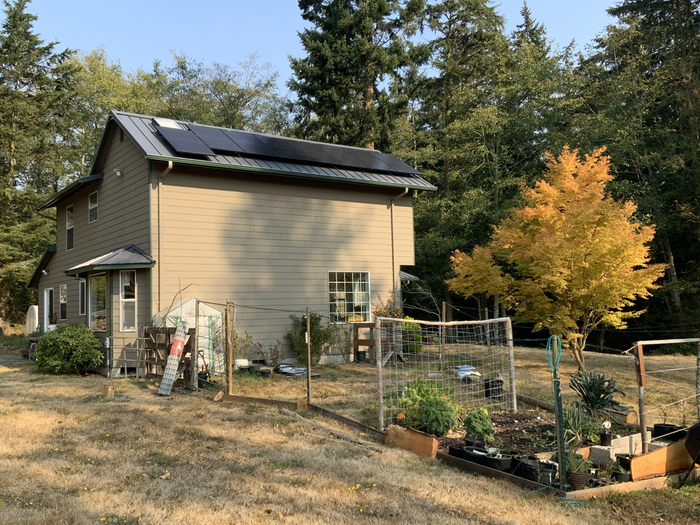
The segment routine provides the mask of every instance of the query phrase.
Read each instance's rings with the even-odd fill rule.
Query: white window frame
[[[88,281],[95,277],[103,275],[105,276],[105,319],[106,321],[104,330],[93,329],[91,326],[91,316],[92,316],[90,295],[92,291],[92,287],[89,281],[88,288],[87,298],[88,308],[88,312],[87,323],[93,332],[106,332],[109,321],[107,315],[109,310],[109,306],[108,304],[109,298],[107,294],[107,276],[106,272],[100,272],[88,276]]]
[[[67,311],[68,305],[67,307],[68,299],[67,301],[68,293],[68,284],[63,284],[59,286],[59,315],[58,319],[61,321],[66,321],[68,316]],[[64,316],[63,305],[65,305],[65,314]],[[63,293],[65,289],[65,296]]]
[[[75,218],[74,211],[74,205],[72,204],[66,207],[66,251],[70,251],[73,249],[75,240],[74,231]],[[68,212],[69,208],[71,211],[72,220],[70,226],[68,220]],[[68,238],[69,230],[71,231],[72,237],[71,241],[71,245],[69,248]]]
[[[78,296],[79,310],[79,316],[86,316],[87,291],[87,283],[86,279],[80,279],[79,284],[79,292]]]
[[[342,270],[338,271],[329,271],[327,278],[327,295],[329,307],[329,317],[336,322],[345,322],[349,323],[362,322],[371,322],[372,317],[371,304],[371,276],[369,271],[351,271]],[[366,275],[367,288],[366,292],[360,292],[366,294],[366,300],[363,305],[366,306],[366,319],[355,319],[357,316],[354,308],[350,311],[345,311],[343,318],[338,318],[337,312],[332,312],[331,305],[333,302],[331,299],[331,293],[338,293],[336,292],[331,292],[331,274],[336,274],[336,281],[332,284],[337,284],[337,274],[362,274]],[[352,301],[353,308],[356,304],[353,297],[353,303]],[[353,290],[353,296],[357,293]],[[348,304],[345,300],[343,304]],[[365,313],[361,311],[360,313]]]
[[[119,332],[136,332],[138,328],[137,301],[137,283],[136,270],[122,270],[120,273],[120,317]],[[123,273],[132,272],[134,276],[134,299],[128,299],[124,298]],[[134,303],[134,329],[128,329],[124,328],[125,315],[124,314],[124,307],[125,303]]]
[[[93,223],[97,221],[99,217],[98,207],[99,203],[98,190],[89,195],[88,200],[88,222]],[[95,210],[95,219],[91,221],[91,213],[94,208]],[[91,199],[94,194],[95,196],[95,204],[92,206]]]
[[[54,308],[54,298],[53,296],[54,288],[44,288],[44,323],[43,330],[48,332],[48,327],[52,326],[49,311],[50,309],[55,311]],[[51,297],[51,301],[49,301],[49,294]]]

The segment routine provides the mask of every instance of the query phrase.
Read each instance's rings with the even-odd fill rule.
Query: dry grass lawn
[[[696,524],[700,519],[700,488],[696,483],[679,491],[672,489],[626,495],[591,502],[584,508],[563,507],[556,497],[532,494],[525,498],[525,491],[509,483],[468,475],[404,451],[388,448],[376,454],[360,446],[340,441],[281,414],[274,408],[213,403],[207,394],[176,391],[169,399],[156,396],[157,383],[133,379],[110,380],[119,397],[104,399],[101,394],[106,378],[51,375],[37,372],[33,364],[0,354],[0,522],[4,524],[81,524],[126,523],[207,525],[229,523],[335,523],[536,524],[665,523]],[[334,392],[357,393],[369,374],[358,367],[328,367],[314,384],[315,392],[330,404],[341,402]],[[243,394],[294,399],[302,397],[305,382],[280,378],[271,381],[241,380],[237,386]],[[351,431],[331,421],[316,418],[317,422],[347,433]],[[532,378],[540,376],[532,355]]]

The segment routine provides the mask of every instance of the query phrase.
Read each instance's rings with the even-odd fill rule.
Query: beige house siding
[[[307,306],[325,316],[329,316],[328,271],[369,272],[373,308],[389,299],[392,292],[391,201],[400,191],[340,184],[328,184],[261,175],[255,176],[176,166],[162,179],[161,216],[162,254],[157,254],[157,175],[165,166],[160,164],[153,171],[153,200],[154,257],[161,265],[161,308],[167,306],[182,287],[189,286],[182,296],[195,296],[205,301],[222,304],[229,300],[249,307],[303,311]],[[236,320],[237,330],[248,332],[256,342],[265,346],[283,341],[290,324],[289,312],[277,312],[238,306]],[[413,265],[412,200],[410,194],[395,202],[396,265]],[[157,283],[153,285],[157,297]]]
[[[67,269],[116,248],[130,244],[134,244],[149,253],[148,176],[148,163],[130,140],[124,138],[123,142],[116,126],[110,126],[101,161],[96,168],[95,173],[104,172],[104,178],[57,205],[57,234],[56,251],[47,267],[49,274],[40,278],[38,287],[40,321],[43,326],[44,312],[44,289],[54,287],[55,312],[59,313],[59,284],[68,284],[68,315],[65,323],[87,323],[87,315],[79,315],[79,281],[64,274]],[[139,270],[138,282],[139,294],[144,296],[138,305],[137,322],[139,327],[150,323],[149,270]],[[66,252],[66,207],[74,205],[74,249]],[[88,223],[88,195],[98,191],[98,221]],[[115,271],[116,278],[113,289],[118,313],[118,271]],[[121,338],[120,344],[130,344],[135,341],[136,334]],[[102,340],[109,335],[109,331],[95,333]],[[115,176],[114,169],[122,170],[122,177]],[[109,271],[107,289],[109,295]],[[114,335],[118,334],[117,326]]]

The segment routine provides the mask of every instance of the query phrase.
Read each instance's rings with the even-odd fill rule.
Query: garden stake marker
[[[559,365],[561,354],[561,340],[555,335],[551,335],[547,343],[546,352],[548,362],[553,379],[554,407],[556,430],[557,452],[557,457],[559,464],[559,486],[564,491],[566,466],[565,463],[565,444],[563,432],[562,417],[562,404],[559,371]],[[556,345],[555,346],[556,357],[553,353],[552,344]]]

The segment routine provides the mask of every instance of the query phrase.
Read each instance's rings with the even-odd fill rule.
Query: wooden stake
[[[232,375],[233,361],[231,337],[230,312],[229,303],[230,303],[227,299],[225,313],[225,335],[226,355],[227,377],[227,395],[233,395],[232,380]]]
[[[192,390],[197,391],[198,389],[198,353],[199,321],[200,302],[196,299],[195,308],[195,312],[194,333],[192,337],[194,338],[193,343],[191,346],[190,379],[190,386]]]
[[[311,401],[311,391],[310,387],[311,383],[311,326],[310,309],[308,306],[306,309],[306,331],[307,353],[307,401],[310,405]]]
[[[696,365],[697,363],[696,376],[696,395],[697,393],[696,401],[697,407],[698,419],[700,422],[700,342],[697,345],[697,360]]]
[[[506,326],[506,334],[509,357],[509,378],[511,401],[511,413],[517,413],[517,396],[515,378],[514,353],[514,347],[512,326],[511,319],[507,317]]]
[[[379,430],[384,432],[384,417],[383,394],[382,362],[382,350],[381,323],[380,319],[376,319],[375,322],[374,332],[375,348],[375,352],[377,375],[378,401],[378,416]]]

